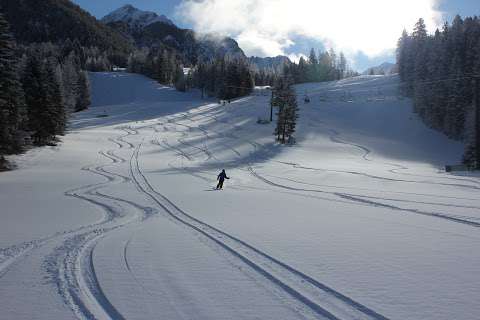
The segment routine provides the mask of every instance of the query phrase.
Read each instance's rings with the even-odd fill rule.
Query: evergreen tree
[[[27,108],[28,120],[28,127],[29,131],[32,131],[32,136],[34,139],[34,143],[38,144],[42,144],[48,135],[48,132],[44,126],[45,122],[49,121],[50,116],[45,111],[45,107],[47,103],[43,85],[42,82],[45,77],[40,59],[40,55],[38,52],[34,52],[28,57],[22,81],[25,94],[25,99]]]
[[[78,87],[78,94],[77,96],[75,110],[76,112],[84,110],[88,108],[88,107],[91,103],[91,96],[90,85],[88,77],[88,74],[84,71],[80,71],[78,81],[79,86]]]
[[[301,56],[298,65],[298,70],[297,77],[298,77],[295,82],[298,83],[303,83],[308,81],[308,74],[307,76],[308,70],[308,65],[304,58],[302,57]]]
[[[349,71],[347,60],[342,52],[338,55],[332,48],[329,52],[319,52],[318,56],[313,48],[307,61],[304,57],[300,57],[298,64],[294,63],[284,67],[283,73],[291,77],[295,83],[314,82],[318,82],[338,80],[346,77],[355,75],[355,72]]]
[[[310,52],[308,63],[311,65],[315,65],[318,64],[318,61],[315,50],[312,48]]]
[[[342,79],[346,76],[347,68],[348,65],[347,60],[342,51],[340,54],[338,66],[338,79]]]
[[[79,94],[79,89],[80,81],[79,76],[80,70],[77,69],[77,65],[75,61],[75,56],[72,50],[66,57],[62,65],[62,92],[64,99],[66,109],[70,112],[78,111],[77,108],[77,101]]]
[[[277,118],[277,124],[274,133],[280,143],[284,144],[291,141],[292,136],[295,131],[297,118],[298,118],[298,108],[296,99],[296,95],[291,85],[292,83],[291,79],[285,78],[280,78],[275,87],[272,99],[271,104],[278,107]]]
[[[202,90],[202,97],[205,93],[210,96],[214,96],[220,99],[228,100],[250,94],[252,92],[254,85],[254,75],[249,64],[244,59],[230,59],[221,58],[206,62],[202,62],[193,70],[193,74],[191,76],[196,87]]]
[[[24,75],[23,83],[28,114],[28,128],[32,133],[35,144],[42,145],[51,142],[57,134],[63,134],[66,124],[66,115],[61,92],[61,85],[59,82],[59,71],[54,61],[47,61],[41,60],[39,51],[32,54],[28,59]]]
[[[17,75],[17,60],[15,57],[15,43],[13,38],[10,33],[8,24],[0,13],[0,157],[3,158],[3,154],[18,151],[21,146],[19,134],[20,125],[25,112],[24,108],[23,91]]]
[[[66,124],[66,114],[61,87],[61,69],[52,59],[46,63],[43,82],[46,99],[46,105],[44,106],[46,114],[49,114],[51,118],[45,124],[50,136],[54,137],[56,135],[64,135]]]
[[[469,162],[475,153],[475,124],[469,124],[472,120],[475,91],[474,80],[480,73],[480,20],[476,17],[463,19],[459,16],[455,16],[451,26],[446,22],[441,31],[437,29],[434,35],[428,35],[424,21],[420,19],[416,24],[413,32],[410,36],[404,31],[398,43],[397,54],[397,62],[401,80],[406,88],[405,93],[413,98],[415,110],[428,125],[443,132],[453,138],[465,140],[468,146],[465,155],[465,161]]]

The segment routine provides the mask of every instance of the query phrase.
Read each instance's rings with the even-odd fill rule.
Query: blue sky
[[[308,54],[308,48],[312,47],[319,48],[331,46],[346,52],[355,69],[360,71],[386,61],[394,62],[393,45],[405,25],[408,29],[418,17],[423,16],[427,21],[442,20],[450,20],[457,14],[464,16],[480,15],[480,7],[479,0],[341,0],[330,1],[310,0],[297,0],[293,6],[290,0],[279,0],[274,7],[267,10],[269,1],[259,0],[208,0],[210,6],[201,1],[163,0],[72,0],[97,17],[100,18],[112,11],[128,3],[140,9],[164,14],[181,27],[195,29],[199,31],[225,33],[236,39],[247,54],[260,56],[282,54],[298,57],[301,53]],[[273,16],[285,15],[289,18],[272,22],[272,14],[267,16],[252,13],[252,7],[260,11],[275,12]],[[299,6],[296,17],[292,9]],[[288,20],[293,20],[289,26],[283,23]],[[331,29],[331,24],[338,24],[337,28]],[[341,12],[341,14],[333,15],[328,12]],[[310,12],[318,12],[318,15],[309,15]],[[178,6],[183,4],[182,10],[178,11]],[[360,18],[370,14],[372,18]],[[378,24],[373,24],[372,20],[378,20]],[[309,6],[310,11],[302,9]],[[232,17],[236,17],[233,24]],[[348,6],[351,10],[345,11]],[[239,19],[244,16],[248,19]],[[302,29],[299,33],[299,24]],[[406,23],[403,27],[400,23]],[[354,34],[352,30],[359,33]],[[305,21],[315,21],[310,23]]]

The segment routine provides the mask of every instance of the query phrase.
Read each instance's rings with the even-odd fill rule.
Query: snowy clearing
[[[301,113],[294,147],[274,144],[273,124],[259,125],[256,119],[269,117],[269,95],[255,94],[223,106],[213,101],[200,100],[198,92],[180,93],[138,75],[122,73],[92,73],[93,107],[75,116],[61,146],[37,149],[15,159],[20,169],[0,174],[0,319],[400,319],[477,319],[480,314],[480,253],[480,177],[443,172],[443,165],[459,163],[463,145],[425,127],[411,111],[411,102],[397,94],[397,76],[364,76],[330,83],[297,85]],[[222,191],[213,190],[222,167],[230,177]],[[308,105],[301,101],[305,93],[312,100]]]

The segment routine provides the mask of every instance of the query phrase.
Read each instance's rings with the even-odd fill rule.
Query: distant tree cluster
[[[206,62],[200,62],[193,71],[193,84],[202,91],[202,95],[206,94],[210,96],[214,96],[220,99],[231,99],[247,95],[252,92],[254,85],[254,80],[253,73],[247,61],[240,59],[218,58],[214,60]]]
[[[68,43],[62,47],[48,43],[33,44],[29,46],[18,46],[10,32],[8,23],[0,13],[0,156],[3,160],[3,155],[20,151],[24,144],[30,140],[37,145],[48,144],[55,140],[55,136],[64,134],[68,113],[86,109],[90,103],[90,92],[87,74],[81,68],[81,59],[74,50],[68,47]]]
[[[278,77],[282,75],[283,71],[283,70],[280,72],[276,70],[272,69],[266,69],[268,70],[261,69],[263,70],[254,70],[254,81],[256,86],[274,86],[275,83]]]
[[[292,136],[296,128],[296,122],[298,118],[298,108],[296,95],[292,85],[292,79],[287,77],[282,77],[277,79],[273,92],[271,104],[277,107],[277,122],[274,134],[279,142],[283,144],[292,142]]]
[[[286,66],[291,64],[290,58],[280,56],[273,58],[262,58],[268,60],[263,62],[261,58],[254,57],[250,58],[250,67],[254,75],[254,81],[256,86],[274,86],[276,82],[279,77],[283,76],[284,72]]]
[[[114,65],[119,66],[126,66],[129,53],[133,50],[133,45],[117,32],[99,22],[93,17],[75,4],[68,0],[0,0],[0,7],[5,18],[10,24],[10,28],[19,46],[29,46],[33,43],[51,43],[64,48],[68,51],[73,50],[80,60],[80,65],[83,70],[96,71],[110,71]]]
[[[10,22],[11,26],[11,32],[14,34],[18,44],[28,45],[32,43],[51,42],[55,44],[62,44],[69,39],[78,41],[79,45],[85,48],[95,48],[105,54],[111,63],[117,65],[125,66],[128,55],[133,50],[133,45],[129,42],[117,32],[99,22],[91,15],[69,0],[0,0],[0,7],[5,16],[6,20]]]
[[[143,48],[133,52],[128,59],[128,70],[129,72],[142,74],[156,80],[160,83],[166,85],[176,85],[181,91],[185,91],[187,86],[183,71],[183,64],[181,60],[174,51],[163,48]]]
[[[308,60],[303,57],[301,57],[298,63],[293,63],[285,67],[284,73],[292,77],[294,83],[319,82],[338,80],[356,75],[357,74],[349,69],[347,60],[342,52],[337,56],[336,52],[332,49],[328,51],[316,53],[312,47]]]
[[[475,124],[473,115],[474,83],[474,77],[480,75],[480,19],[476,17],[463,19],[456,15],[451,25],[445,23],[441,31],[437,29],[433,35],[428,35],[423,18],[416,23],[413,33],[409,35],[405,30],[398,42],[397,55],[397,61],[400,77],[404,84],[405,93],[413,98],[415,111],[431,127],[441,131],[453,138],[466,140],[469,144],[465,156],[465,162],[470,164],[473,160],[473,136]]]
[[[13,152],[20,147],[20,141],[18,134],[22,122],[24,122],[25,112],[23,89],[18,77],[18,62],[16,58],[16,51],[15,43],[9,32],[9,28],[8,24],[0,14],[0,159],[3,164],[3,154]]]

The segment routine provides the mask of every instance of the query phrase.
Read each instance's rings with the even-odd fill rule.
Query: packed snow
[[[75,115],[60,146],[37,149],[15,158],[19,169],[0,174],[0,319],[402,319],[477,319],[480,314],[480,256],[477,251],[480,245],[480,178],[474,175],[445,173],[443,166],[458,163],[464,146],[426,127],[411,110],[411,101],[397,94],[397,76],[365,76],[334,82],[296,86],[300,107],[296,144],[284,146],[274,143],[273,124],[258,124],[256,120],[269,118],[269,90],[259,88],[250,96],[226,104],[200,99],[200,92],[179,93],[142,76],[123,73],[92,73],[93,106],[87,111]],[[217,175],[224,168],[230,178],[222,191],[214,190]],[[305,95],[312,102],[302,103]]]

